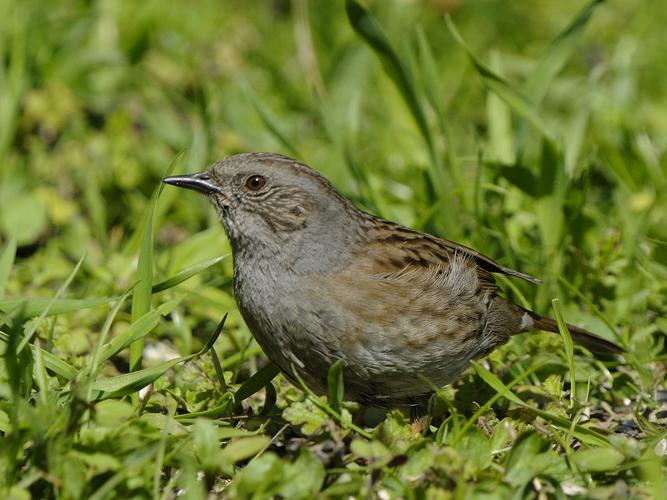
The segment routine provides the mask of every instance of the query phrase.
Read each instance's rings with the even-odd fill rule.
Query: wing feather
[[[490,258],[469,247],[451,241],[415,231],[381,219],[376,219],[376,230],[370,244],[377,256],[379,270],[391,269],[398,271],[406,267],[415,266],[447,266],[454,256],[458,254],[465,256],[467,261],[476,267],[478,278],[483,287],[491,292],[498,289],[492,273],[498,273],[520,278],[534,284],[541,284],[541,280],[530,275],[502,266]]]

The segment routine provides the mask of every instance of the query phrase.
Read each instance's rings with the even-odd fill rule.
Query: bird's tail
[[[625,352],[622,347],[587,330],[567,323],[567,327],[573,340],[577,343],[587,348],[592,352],[602,354],[620,354]],[[524,309],[526,315],[528,315],[532,321],[521,321],[525,326],[523,331],[536,329],[555,333],[559,333],[558,325],[555,319],[541,316],[533,312]]]

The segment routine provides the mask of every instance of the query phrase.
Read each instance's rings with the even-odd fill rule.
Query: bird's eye
[[[259,175],[252,175],[246,179],[245,185],[248,190],[253,191],[258,191],[263,188],[266,184],[266,177]]]

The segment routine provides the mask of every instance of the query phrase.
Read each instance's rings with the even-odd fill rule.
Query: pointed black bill
[[[162,180],[163,183],[197,191],[206,194],[220,193],[221,189],[216,185],[209,174],[204,172],[193,174],[167,177]]]

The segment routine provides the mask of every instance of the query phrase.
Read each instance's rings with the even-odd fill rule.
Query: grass
[[[667,146],[664,5],[645,1],[507,3],[503,2],[245,2],[166,3],[162,2],[17,2],[0,2],[0,396],[0,493],[7,498],[82,498],[329,497],[429,498],[498,497],[662,498],[667,490],[666,372],[667,288]],[[335,365],[329,373],[329,394],[320,397],[277,376],[243,323],[233,300],[230,246],[211,208],[196,194],[158,187],[163,174],[199,171],[221,156],[248,150],[284,151],[316,167],[356,204],[382,216],[475,247],[506,265],[545,279],[541,287],[498,277],[506,294],[522,305],[588,328],[627,347],[627,356],[600,360],[573,345],[565,328],[559,336],[536,333],[520,337],[472,366],[455,386],[437,389],[430,411],[434,418],[423,435],[414,435],[403,413],[370,414],[361,425],[352,420],[357,405],[342,400],[342,371]]]

